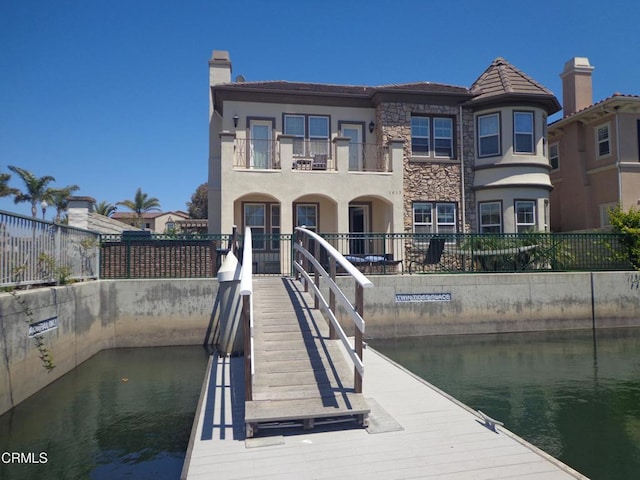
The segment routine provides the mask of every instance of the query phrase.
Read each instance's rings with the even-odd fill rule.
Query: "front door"
[[[367,246],[367,234],[370,230],[369,221],[369,205],[354,205],[349,207],[349,224],[350,238],[349,242],[350,254],[369,254]]]
[[[362,171],[363,167],[363,163],[362,126],[355,124],[344,124],[342,127],[342,136],[350,138],[349,145],[349,171]]]
[[[250,168],[266,169],[271,168],[272,125],[271,121],[251,120],[250,127],[249,164]]]

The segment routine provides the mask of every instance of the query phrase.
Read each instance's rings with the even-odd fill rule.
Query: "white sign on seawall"
[[[58,316],[54,317],[30,324],[29,326],[28,337],[30,338],[55,329],[58,327]]]
[[[395,294],[395,303],[415,303],[438,302],[450,302],[452,298],[451,292],[446,292],[444,293],[434,293],[400,294]]]

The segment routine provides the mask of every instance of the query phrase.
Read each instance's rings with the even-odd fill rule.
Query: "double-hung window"
[[[276,251],[280,249],[280,205],[276,203],[245,203],[243,207],[244,227],[251,227],[253,240],[253,248],[256,250],[269,250]],[[269,238],[269,243],[265,240]]]
[[[501,154],[500,142],[500,117],[499,113],[494,113],[492,114],[477,116],[478,148],[479,157],[497,156]]]
[[[610,133],[609,124],[605,124],[600,126],[596,128],[597,155],[597,157],[603,157],[610,155]]]
[[[515,201],[516,231],[518,233],[524,233],[534,231],[536,228],[536,202],[532,200]]]
[[[329,154],[329,119],[325,116],[308,116],[309,132],[309,155],[320,154]]]
[[[304,156],[305,152],[305,131],[306,133],[305,124],[305,116],[301,115],[285,115],[284,120],[284,134],[295,136],[293,143],[293,156]]]
[[[422,156],[429,156],[430,150],[430,117],[417,117],[415,116],[411,118],[412,148],[412,154]]]
[[[317,115],[298,115],[286,114],[284,117],[284,134],[294,136],[293,149],[293,155],[301,157],[310,157],[316,154],[324,154],[329,155],[330,151],[329,144],[330,131],[329,124],[329,117]]]
[[[559,143],[556,142],[549,145],[549,159],[550,165],[553,170],[555,170],[559,168]]]
[[[456,233],[456,207],[455,203],[443,202],[413,202],[413,231],[417,234],[440,233]]]
[[[514,133],[514,153],[535,153],[534,144],[534,116],[533,112],[514,111],[513,115]]]
[[[251,229],[253,240],[253,248],[257,250],[265,250],[266,218],[266,204],[244,204],[244,223],[245,227],[250,227]]]
[[[317,231],[318,225],[318,204],[297,204],[295,210],[296,214],[295,225],[298,226],[304,226],[313,231]]]
[[[496,201],[494,202],[484,202],[479,204],[480,228],[480,233],[502,233],[502,206],[500,201]]]
[[[452,117],[440,117],[420,116],[416,115],[411,117],[411,136],[412,156],[419,157],[454,158],[454,122]]]

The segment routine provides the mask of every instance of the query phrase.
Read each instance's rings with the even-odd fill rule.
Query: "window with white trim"
[[[244,204],[244,223],[245,227],[250,227],[251,229],[253,240],[253,248],[257,250],[264,250],[265,248],[264,234],[266,233],[266,204]]]
[[[411,128],[412,154],[419,156],[429,156],[430,152],[430,117],[411,116]]]
[[[437,117],[418,115],[411,116],[411,138],[412,156],[419,157],[454,158],[454,119],[451,117]]]
[[[559,168],[559,143],[556,142],[549,145],[549,160],[551,168],[554,170]]]
[[[284,134],[294,136],[293,149],[293,156],[310,157],[316,154],[330,154],[329,142],[330,132],[328,116],[294,114],[284,114],[283,126]]]
[[[514,153],[535,153],[534,142],[534,116],[533,112],[513,111],[514,137]]]
[[[502,233],[502,204],[498,201],[493,202],[485,202],[479,203],[479,210],[480,224],[479,233]]]
[[[597,157],[604,157],[610,154],[610,127],[608,123],[603,125],[596,127],[596,139]]]
[[[295,214],[296,212],[295,227],[304,226],[313,231],[316,232],[318,227],[318,204],[296,204]]]
[[[492,114],[477,116],[478,148],[478,156],[481,157],[496,156],[501,154],[500,142],[500,117],[499,113],[494,113]]]
[[[280,235],[280,205],[276,203],[243,203],[243,215],[244,227],[250,227],[252,231],[253,241],[253,248],[257,250],[263,250],[278,251],[280,248],[279,233]]]
[[[455,233],[457,230],[456,215],[456,204],[448,202],[413,202],[413,231],[418,234],[437,233]]]
[[[532,200],[521,200],[515,202],[515,210],[516,232],[521,233],[531,232],[536,230],[536,202]]]
[[[600,220],[600,227],[602,228],[611,227],[610,216],[610,212],[614,211],[618,204],[614,202],[614,203],[599,204]]]

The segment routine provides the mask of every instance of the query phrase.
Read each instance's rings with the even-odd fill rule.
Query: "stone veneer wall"
[[[443,105],[430,105],[410,103],[381,103],[376,109],[377,143],[385,144],[392,138],[404,138],[404,169],[403,173],[404,231],[411,232],[413,227],[412,206],[413,201],[449,201],[458,203],[458,231],[472,231],[476,229],[475,197],[471,187],[473,183],[474,135],[473,114],[471,110],[463,108],[461,124],[459,116],[459,106]],[[411,113],[421,113],[431,115],[455,116],[455,144],[458,156],[455,160],[439,159],[412,161],[411,148]],[[461,170],[460,159],[461,151],[464,155],[465,211],[465,226],[462,226]],[[460,124],[463,128],[462,145],[460,145],[459,130]]]

